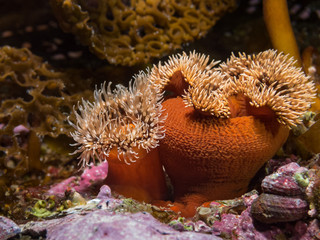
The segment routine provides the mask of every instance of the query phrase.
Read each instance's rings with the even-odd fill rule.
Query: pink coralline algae
[[[48,190],[47,195],[54,195],[59,197],[63,197],[66,191],[75,191],[81,194],[89,194],[93,190],[100,187],[104,182],[107,177],[108,173],[108,162],[104,162],[96,166],[87,167],[84,171],[81,176],[73,176],[55,185]]]
[[[296,163],[291,163],[279,168],[277,172],[268,176],[264,178],[261,184],[261,187],[264,193],[271,193],[279,195],[290,196],[296,196],[304,194],[304,190],[303,186],[299,185],[295,177],[299,176],[294,174],[304,174],[306,173],[308,169],[301,167]]]

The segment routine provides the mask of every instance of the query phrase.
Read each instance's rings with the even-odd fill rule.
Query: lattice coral
[[[72,110],[72,106],[84,95],[78,94],[71,95],[65,92],[65,87],[64,82],[67,78],[66,74],[56,71],[48,64],[43,62],[41,58],[34,55],[27,49],[18,49],[5,46],[0,49],[0,82],[1,86],[0,93],[1,102],[0,109],[0,164],[1,168],[6,169],[17,170],[16,167],[22,164],[20,171],[23,173],[29,170],[28,168],[36,167],[40,170],[35,162],[40,162],[40,136],[46,136],[57,137],[62,134],[68,135],[71,128],[67,121],[67,117]],[[19,127],[23,128],[27,138],[29,143],[27,147],[23,144],[26,140],[22,141],[21,136],[16,132]],[[37,155],[33,151],[38,151]],[[10,178],[7,177],[6,181]]]
[[[184,1],[147,1],[143,0],[131,1],[111,1],[103,0],[93,1],[65,0],[51,0],[53,9],[62,29],[77,35],[82,43],[89,46],[91,50],[99,57],[115,64],[130,65],[143,62],[146,63],[153,57],[159,57],[169,53],[174,49],[179,48],[184,43],[203,36],[216,22],[223,14],[235,8],[236,0],[230,0],[224,1],[220,0],[208,1],[203,0],[197,1],[192,0]]]

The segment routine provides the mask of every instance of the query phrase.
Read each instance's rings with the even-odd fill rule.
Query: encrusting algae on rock
[[[294,66],[294,61],[283,54],[273,50],[269,50],[255,55],[240,54],[238,58],[234,55],[226,62],[215,68],[216,62],[209,62],[209,57],[195,53],[172,56],[168,62],[153,67],[150,72],[138,74],[129,89],[118,85],[112,94],[110,88],[95,91],[95,103],[84,102],[79,107],[80,115],[76,113],[78,122],[74,127],[78,130],[72,135],[78,143],[82,161],[96,158],[100,160],[106,159],[110,165],[110,173],[107,182],[114,190],[128,197],[151,202],[155,200],[167,200],[168,194],[164,182],[163,166],[173,187],[174,210],[181,211],[184,216],[193,216],[197,207],[208,200],[229,199],[240,196],[246,192],[250,181],[267,160],[271,158],[287,139],[290,128],[301,122],[300,117],[310,106],[315,95],[315,88],[302,71]],[[122,159],[126,154],[136,162],[129,165],[121,164],[117,158]],[[165,90],[171,90],[175,95],[162,102],[162,95]],[[135,196],[137,186],[142,190],[140,196]],[[133,166],[143,170],[138,174],[136,170],[132,170]],[[140,183],[143,177],[147,184]],[[157,201],[162,205],[168,202]],[[152,148],[150,152],[146,153],[149,148]]]

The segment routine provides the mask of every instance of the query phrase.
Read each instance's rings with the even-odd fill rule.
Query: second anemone
[[[165,181],[164,173],[159,159],[157,147],[160,139],[164,137],[164,129],[163,125],[165,117],[162,113],[162,94],[152,87],[148,80],[148,74],[142,72],[134,77],[134,81],[131,81],[128,88],[118,84],[113,92],[110,84],[106,87],[105,82],[100,90],[96,89],[94,93],[95,100],[93,103],[83,100],[82,105],[78,104],[79,112],[75,111],[77,122],[76,124],[71,123],[76,130],[72,135],[78,148],[74,153],[80,153],[80,161],[84,167],[92,160],[98,159],[100,161],[108,160],[109,167],[107,183],[111,188],[122,195],[129,196],[142,201],[149,202],[155,199],[165,199],[167,192]]]

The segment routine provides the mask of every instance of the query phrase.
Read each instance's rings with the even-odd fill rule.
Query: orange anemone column
[[[154,148],[148,154],[146,150],[142,149],[137,150],[139,158],[134,162],[127,164],[123,161],[119,161],[117,154],[117,150],[111,150],[108,160],[109,166],[109,170],[106,184],[110,186],[112,190],[126,197],[130,197],[139,201],[143,201],[149,203],[155,200],[163,200],[167,199],[167,188],[163,169],[160,163],[158,149]]]
[[[250,181],[267,160],[271,158],[287,139],[289,131],[287,127],[277,122],[275,118],[267,122],[263,122],[253,116],[247,116],[223,119],[202,115],[192,107],[185,107],[182,99],[178,97],[164,101],[163,106],[168,117],[165,123],[166,133],[166,137],[160,141],[160,156],[168,175],[172,182],[174,189],[174,198],[177,203],[182,202],[193,207],[193,214],[195,213],[196,207],[207,201],[226,199],[230,199],[241,196],[248,190],[248,185]],[[189,209],[187,213],[190,217],[192,210]]]

